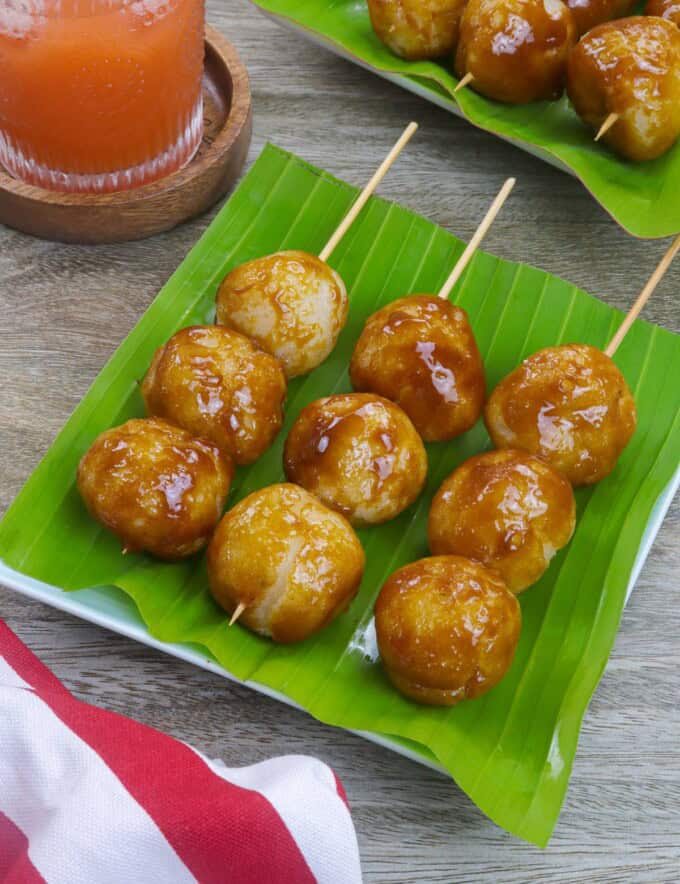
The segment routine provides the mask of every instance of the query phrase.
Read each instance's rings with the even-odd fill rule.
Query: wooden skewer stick
[[[621,325],[604,352],[609,357],[613,356],[630,328],[646,304],[659,282],[667,271],[675,256],[680,250],[680,234],[674,240],[623,321]]]
[[[320,253],[319,258],[323,261],[327,261],[370,197],[383,179],[406,145],[418,129],[418,123],[411,122],[406,128],[387,156],[352,206],[348,213]]]
[[[505,182],[470,241],[437,296],[446,300],[485,236],[512,190],[516,182],[516,178],[509,178]]]
[[[229,624],[231,628],[241,616],[246,609],[247,605],[242,602],[240,602],[231,617]]]
[[[458,83],[454,89],[453,92],[454,95],[463,89],[474,80],[474,75],[468,71],[462,78]]]
[[[610,113],[602,124],[594,139],[597,143],[615,124],[619,118],[619,113]]]

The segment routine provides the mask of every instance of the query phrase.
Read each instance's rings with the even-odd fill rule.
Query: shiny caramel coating
[[[680,27],[680,0],[649,0],[645,8],[645,15],[660,17],[669,21]]]
[[[398,690],[407,697],[423,704],[451,706],[465,699],[479,697],[495,686],[504,677],[512,663],[521,631],[521,612],[516,597],[508,590],[498,572],[464,557],[447,555],[422,559],[401,568],[391,575],[380,591],[375,607],[375,626],[380,654],[388,676]]]
[[[471,558],[499,571],[512,593],[519,593],[534,583],[543,575],[555,553],[569,542],[575,528],[576,510],[572,487],[565,477],[543,460],[518,450],[507,449],[487,452],[470,458],[460,465],[443,483],[434,497],[429,517],[428,529],[430,549],[433,555],[454,554]]]
[[[578,36],[583,35],[594,27],[602,23],[626,16],[636,4],[636,0],[563,0],[571,11],[576,25]]]
[[[314,255],[300,251],[284,251],[248,262],[232,270],[223,281],[218,291],[216,306],[216,323],[233,329],[251,338],[281,361],[289,378],[308,373],[324,361],[332,351],[347,320],[348,304],[346,288],[340,276],[327,264]]]
[[[317,496],[323,503],[346,516],[351,523],[360,526],[384,522],[395,517],[411,504],[421,492],[427,476],[427,456],[421,439],[407,415],[392,402],[371,394],[354,393],[327,397],[314,401],[301,411],[287,438],[284,451],[284,467],[287,478]]]
[[[157,351],[142,385],[141,391],[149,414],[162,417],[214,443],[239,465],[252,463],[270,446],[281,427],[287,386],[285,373],[280,362],[244,336],[228,328],[219,326],[192,326],[179,331]]]
[[[654,159],[667,151],[675,142],[680,134],[680,32],[674,24],[661,18],[636,16],[599,25],[584,36],[573,50],[569,59],[567,86],[569,97],[577,113],[587,126],[597,131],[610,113],[618,114],[618,119],[601,140],[623,157],[638,162]]]
[[[433,295],[411,295],[388,304],[369,317],[353,351],[350,364],[350,376],[354,390],[372,392],[391,400],[404,409],[424,441],[445,441],[460,435],[470,429],[481,416],[485,398],[485,377],[483,363],[465,310]]]
[[[469,0],[461,18],[459,41],[455,59],[455,72],[460,79],[469,72],[474,78],[469,87],[490,98],[512,104],[522,104],[540,100],[554,100],[562,95],[565,82],[567,58],[577,38],[576,25],[569,9],[561,0]]]
[[[466,0],[367,0],[372,27],[378,38],[396,55],[409,60],[422,60],[452,55],[457,45],[460,19]]]
[[[231,615],[240,603],[247,605],[238,622],[258,633],[281,643],[300,641],[319,631],[349,606],[357,592],[362,578],[365,561],[364,552],[353,530],[344,517],[326,507],[304,489],[292,484],[276,484],[251,493],[226,514],[220,523],[209,546],[207,559],[210,590],[216,601]]]
[[[610,473],[635,432],[637,416],[634,398],[621,372],[610,358],[597,348],[583,344],[566,344],[541,350],[531,356],[499,383],[489,398],[485,411],[485,423],[495,446],[499,448],[518,448],[541,457],[566,476],[573,485],[586,485],[598,482]]]
[[[233,476],[233,465],[211,442],[193,437],[190,433],[159,418],[131,419],[121,426],[106,431],[97,438],[81,459],[77,474],[78,489],[91,515],[120,539],[126,552],[146,551],[159,558],[167,560],[181,559],[196,552],[205,546],[220,518]]]

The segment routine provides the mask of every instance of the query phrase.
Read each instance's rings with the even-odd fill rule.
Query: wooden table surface
[[[627,609],[607,671],[586,715],[572,779],[561,818],[548,850],[540,850],[508,835],[487,820],[449,779],[213,675],[0,588],[0,615],[77,696],[155,726],[232,765],[290,752],[315,754],[332,765],[346,785],[357,829],[366,881],[371,882],[609,882],[677,882],[680,878],[680,710],[677,673],[680,662],[680,606],[678,596],[680,507],[676,501],[667,516]],[[619,229],[574,179],[273,25],[243,0],[208,0],[208,18],[236,44],[251,73],[255,113],[254,159],[268,139],[354,183],[364,183],[409,118],[419,120],[422,129],[380,191],[467,239],[505,176],[517,176],[517,189],[487,238],[488,250],[560,274],[620,308],[629,305],[664,250],[666,243],[636,241]],[[0,511],[5,510],[105,362],[209,222],[211,214],[163,236],[133,244],[97,247],[60,246],[0,228],[0,379],[0,448],[2,468]],[[679,332],[680,262],[676,262],[644,315],[651,321]]]

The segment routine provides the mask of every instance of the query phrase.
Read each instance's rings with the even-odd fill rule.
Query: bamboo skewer
[[[494,221],[511,192],[516,182],[516,178],[509,178],[505,182],[467,246],[440,290],[437,296],[446,300],[462,274]]]
[[[453,92],[454,95],[463,89],[474,80],[474,75],[469,72],[463,76],[454,89]]]
[[[229,622],[229,627],[233,626],[243,613],[246,609],[247,605],[244,602],[240,602],[233,613]]]
[[[354,221],[368,200],[385,176],[403,149],[418,129],[418,123],[411,122],[406,128],[387,156],[352,206],[350,210],[319,254],[319,258],[323,261],[327,261]]]
[[[611,358],[615,353],[632,325],[644,307],[680,249],[680,235],[678,235],[666,252],[655,270],[626,316],[618,330],[605,350],[605,354]]]
[[[619,118],[619,113],[610,113],[603,122],[594,139],[597,143],[615,124]]]

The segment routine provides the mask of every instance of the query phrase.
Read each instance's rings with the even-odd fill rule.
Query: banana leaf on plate
[[[573,541],[556,557],[544,578],[521,596],[523,631],[515,663],[506,679],[485,697],[447,709],[421,707],[404,699],[389,685],[377,659],[372,623],[372,604],[385,578],[400,565],[427,554],[426,521],[431,497],[444,477],[466,457],[490,445],[482,423],[453,443],[428,446],[429,479],[422,497],[395,521],[359,532],[368,557],[361,592],[349,610],[318,636],[296,646],[276,646],[238,626],[231,628],[207,591],[203,556],[181,564],[163,564],[141,555],[122,555],[117,541],[89,517],[74,486],[77,461],[100,431],[143,413],[138,384],[156,348],[180,327],[213,320],[215,291],[224,274],[241,262],[285,247],[319,251],[355,197],[357,190],[275,147],[268,145],[238,189],[103,370],[0,524],[0,573],[20,588],[32,578],[70,591],[115,586],[133,600],[153,640],[201,649],[233,676],[293,701],[324,722],[374,734],[445,768],[478,806],[501,826],[530,841],[545,846],[557,820],[568,783],[582,716],[607,662],[624,605],[629,578],[654,505],[675,475],[680,447],[677,379],[680,374],[680,339],[667,331],[637,321],[615,357],[639,400],[639,429],[612,475],[597,486],[577,492],[579,522]],[[347,370],[350,352],[367,316],[383,303],[411,292],[436,292],[465,245],[443,229],[397,205],[372,198],[331,261],[346,281],[350,295],[350,319],[332,356],[310,375],[290,384],[285,428],[270,451],[252,466],[238,470],[229,504],[255,489],[282,479],[281,453],[286,432],[302,407],[319,396],[350,389]],[[620,322],[621,314],[570,284],[540,270],[478,252],[451,296],[468,312],[485,360],[490,388],[534,349],[560,341],[585,341],[602,347]]]

